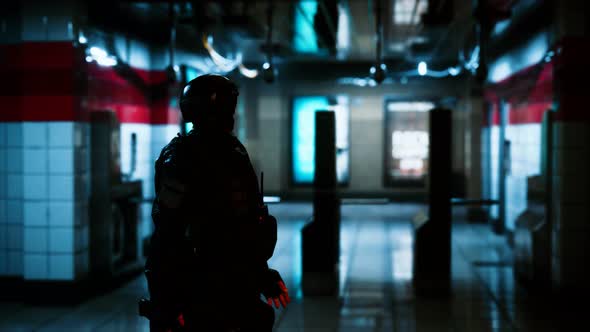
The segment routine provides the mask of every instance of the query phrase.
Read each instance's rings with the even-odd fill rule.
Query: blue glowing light
[[[191,67],[186,66],[185,73],[186,81],[188,82],[196,78],[200,74],[199,71]]]
[[[543,61],[550,61],[549,52],[549,32],[541,32],[526,42],[523,46],[508,53],[499,58],[490,65],[489,80],[494,83],[501,81],[522,70]]]
[[[106,51],[98,47],[94,47],[94,46],[89,49],[90,55],[96,58],[98,58],[107,57],[108,55]]]
[[[293,110],[293,130],[292,134],[293,154],[293,164],[292,162],[294,183],[309,184],[313,182],[315,170],[315,113],[319,110],[326,110],[329,106],[329,101],[327,97],[317,96],[312,97],[299,97],[294,99]]]
[[[318,51],[318,48],[316,34],[313,25],[313,20],[318,8],[318,3],[314,0],[300,0],[296,6],[295,14],[294,35],[294,47],[297,52],[306,53],[314,53]]]
[[[452,76],[456,76],[460,74],[460,69],[455,67],[450,67],[448,70],[449,74]]]
[[[490,80],[493,82],[499,82],[510,76],[513,72],[510,61],[507,59],[502,59],[502,61],[495,62],[490,71]]]
[[[189,122],[185,122],[184,124],[185,128],[185,132],[187,133],[191,131],[193,128],[193,123]]]
[[[94,46],[88,50],[89,54],[86,59],[87,63],[92,61],[88,61],[88,56],[92,60],[96,61],[96,63],[102,66],[110,67],[115,66],[118,64],[117,59],[113,56],[109,55],[106,51],[98,47]]]
[[[419,63],[418,68],[418,72],[420,76],[425,76],[427,74],[428,70],[428,68],[426,62],[423,61]]]
[[[293,182],[297,184],[310,184],[313,182],[315,170],[315,113],[318,111],[333,111],[335,115],[336,124],[336,145],[337,149],[336,160],[336,170],[338,183],[346,183],[349,179],[349,127],[350,111],[348,98],[344,96],[331,97],[321,96],[306,96],[293,98],[292,147],[292,168]]]

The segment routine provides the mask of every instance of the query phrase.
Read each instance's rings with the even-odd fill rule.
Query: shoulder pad
[[[179,171],[178,167],[182,162],[179,160],[183,158],[182,157],[183,142],[184,138],[183,136],[177,136],[172,139],[162,150],[157,162],[166,174],[170,172],[175,173]]]

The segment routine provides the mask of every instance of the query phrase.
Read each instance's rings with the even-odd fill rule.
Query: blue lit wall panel
[[[293,182],[297,184],[309,184],[313,183],[315,167],[315,113],[319,110],[332,110],[335,112],[336,124],[336,146],[338,151],[336,158],[337,178],[339,183],[347,183],[349,175],[349,110],[346,97],[330,98],[323,96],[311,96],[307,97],[296,97],[293,102],[292,145],[292,166]]]
[[[329,101],[327,97],[299,97],[294,99],[293,110],[293,131],[292,135],[293,167],[293,175],[295,183],[312,183],[314,176],[315,150],[315,112],[318,110],[326,110],[329,105]]]
[[[197,77],[201,74],[197,69],[190,67],[186,67],[185,75],[186,77],[186,81],[188,82],[196,78]]]
[[[314,0],[302,0],[295,6],[299,6],[295,10],[294,33],[293,42],[295,50],[302,53],[314,53],[318,52],[316,33],[313,26],[313,20],[318,8],[318,3]]]

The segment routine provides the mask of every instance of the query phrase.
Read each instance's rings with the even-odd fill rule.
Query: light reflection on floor
[[[583,316],[559,317],[538,307],[544,298],[521,294],[512,276],[511,253],[504,238],[491,234],[488,226],[482,224],[472,225],[460,222],[460,215],[453,229],[453,286],[454,296],[448,299],[432,299],[416,298],[411,289],[412,267],[412,230],[410,220],[422,207],[417,205],[344,205],[342,211],[340,281],[341,298],[303,298],[300,291],[301,271],[300,231],[312,212],[309,204],[279,204],[270,206],[270,211],[279,218],[279,242],[270,265],[281,272],[295,300],[286,310],[277,310],[275,331],[466,331],[556,331],[582,323]],[[137,315],[136,301],[147,293],[144,278],[139,277],[123,287],[74,307],[33,307],[17,303],[0,303],[0,331],[148,331],[148,322]]]

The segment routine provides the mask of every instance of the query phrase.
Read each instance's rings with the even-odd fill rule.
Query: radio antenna
[[[261,172],[260,181],[260,197],[261,203],[263,206],[264,202],[264,172]]]

